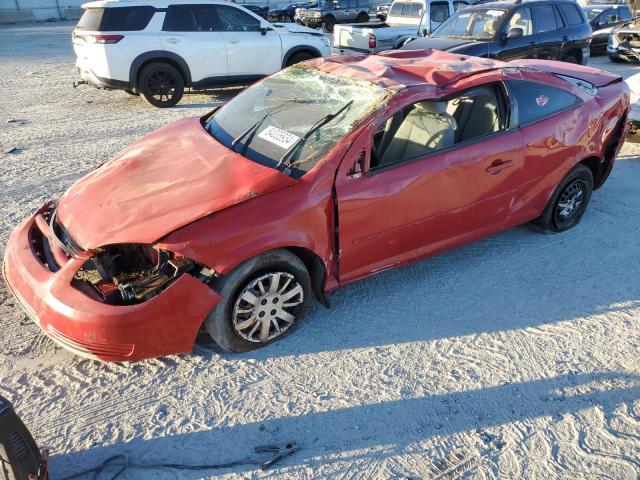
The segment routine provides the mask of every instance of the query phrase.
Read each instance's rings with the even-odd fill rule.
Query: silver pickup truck
[[[334,29],[333,42],[333,52],[337,54],[346,54],[354,52],[367,53],[373,53],[400,47],[405,40],[418,34],[427,35],[443,22],[458,9],[469,4],[468,0],[397,0],[392,3],[385,23],[364,24],[336,25]],[[427,31],[418,32],[418,25],[428,25]]]

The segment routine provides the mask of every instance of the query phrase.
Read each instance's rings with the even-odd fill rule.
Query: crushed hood
[[[204,130],[198,118],[190,118],[156,131],[121,152],[118,157],[106,163],[77,182],[59,199],[56,216],[75,241],[85,250],[118,243],[151,243],[180,227],[200,218],[238,203],[295,184],[294,180],[278,171],[258,164],[231,151],[219,143]]]

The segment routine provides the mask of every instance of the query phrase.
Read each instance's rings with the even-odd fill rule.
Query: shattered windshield
[[[494,9],[488,9],[486,10],[468,10],[456,12],[434,31],[431,37],[441,38],[442,37],[465,38],[479,40],[487,40],[493,38],[499,29],[506,14],[506,10]]]
[[[311,67],[299,65],[288,68],[252,86],[231,100],[212,116],[205,126],[211,135],[228,148],[260,164],[279,169],[296,178],[307,172],[368,114],[383,104],[389,93],[386,89],[365,81],[360,81],[325,73]]]

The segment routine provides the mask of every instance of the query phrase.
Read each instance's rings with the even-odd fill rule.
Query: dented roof
[[[424,50],[405,50],[387,51],[372,55],[366,55],[336,56],[317,59],[310,63],[319,70],[336,75],[357,79],[369,81],[382,87],[394,90],[416,85],[429,85],[440,88],[453,83],[468,76],[487,71],[508,67],[507,63],[499,61],[464,55],[459,55],[437,50],[428,49]]]

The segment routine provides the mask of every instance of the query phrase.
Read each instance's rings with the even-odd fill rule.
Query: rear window
[[[564,3],[560,3],[558,6],[564,15],[567,21],[568,25],[579,25],[584,22],[583,17],[577,6],[572,4]]]
[[[150,6],[142,6],[138,7],[93,8],[86,9],[80,19],[76,27],[78,30],[97,31],[105,32],[114,31],[137,31],[145,29],[155,12],[155,8]]]
[[[394,2],[391,7],[389,12],[389,16],[404,17],[412,17],[419,18],[422,16],[423,4],[419,3],[414,3]]]

